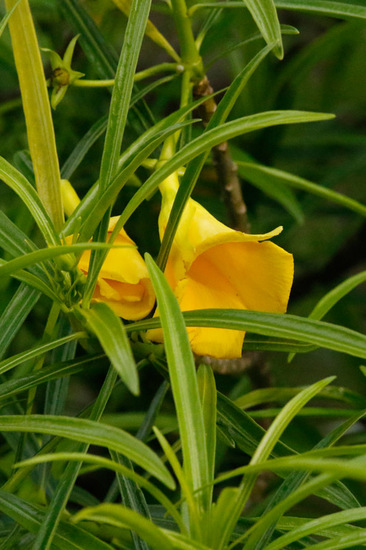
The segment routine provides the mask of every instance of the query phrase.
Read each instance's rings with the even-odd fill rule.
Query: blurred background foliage
[[[282,62],[268,55],[251,79],[232,113],[233,118],[266,110],[295,109],[335,113],[335,120],[304,125],[276,126],[235,139],[231,145],[234,159],[252,158],[268,166],[287,171],[345,194],[361,202],[366,203],[365,171],[366,167],[366,27],[364,22],[346,21],[279,10],[280,22],[299,29],[299,35],[284,36],[285,56]],[[341,281],[366,268],[366,225],[363,218],[349,210],[304,192],[287,188],[288,208],[250,181],[240,172],[243,192],[253,233],[262,233],[282,224],[285,230],[275,241],[295,256],[295,279],[288,312],[307,316],[320,298]],[[234,397],[252,389],[268,386],[294,386],[310,384],[328,375],[337,374],[337,384],[366,395],[366,380],[359,368],[358,358],[325,350],[317,350],[308,354],[297,354],[290,364],[285,353],[248,352],[239,366],[232,363],[216,365],[218,388]],[[224,89],[262,44],[259,39],[241,47],[234,47],[257,31],[247,11],[240,9],[218,11],[203,42],[202,54],[214,90]],[[0,111],[1,155],[26,172],[26,134],[16,74],[11,51],[9,34],[6,30],[0,42]],[[108,112],[110,97],[108,88],[93,89],[70,87],[63,101],[53,113],[59,156],[61,165],[91,126]],[[108,422],[136,430],[144,410],[162,381],[155,369],[147,367],[141,373],[141,394],[137,399],[126,392],[121,385],[108,405]],[[51,48],[62,55],[75,32],[62,9],[62,3],[51,0],[33,0],[31,4],[41,47]],[[121,47],[126,19],[111,0],[83,0],[82,4],[89,13],[112,48],[111,59],[117,59]],[[159,246],[157,228],[160,198],[156,195],[141,206],[128,225],[128,231],[138,244],[141,252],[157,253]],[[328,313],[325,320],[364,332],[366,328],[366,284],[357,287]],[[299,416],[285,435],[299,448],[314,444],[322,433],[328,432],[337,416]],[[72,378],[67,412],[74,415],[94,398],[104,372],[102,363],[90,373]],[[206,165],[193,196],[226,224],[228,219],[212,165]],[[157,120],[179,106],[179,82],[174,78],[145,96],[147,108]],[[103,143],[102,137],[97,140],[71,179],[81,197],[97,179]],[[48,300],[41,299],[9,351],[13,354],[32,346],[42,334]],[[35,228],[22,202],[3,184],[0,191],[2,209],[15,223],[37,241]],[[171,43],[177,48],[176,30],[164,3],[153,0],[151,19]],[[167,60],[165,53],[145,38],[139,70]],[[92,79],[101,77],[77,44],[72,67]],[[115,207],[115,214],[124,205],[149,172],[142,168]],[[158,425],[167,428],[174,426],[173,405],[166,400]],[[7,279],[0,281],[3,310],[18,284]],[[237,450],[225,455],[227,447],[223,442],[217,453],[228,469],[236,464]],[[134,140],[141,128],[132,113],[126,139]],[[102,490],[96,475],[88,473],[86,485],[97,493]],[[197,32],[205,23],[209,12],[200,9],[195,18]],[[347,405],[337,399],[328,406],[340,409],[340,416]],[[357,431],[348,438],[366,443],[364,433]],[[46,75],[50,74],[49,60],[44,56]],[[262,507],[265,501],[258,495]],[[273,406],[282,405],[279,399]],[[27,371],[27,364],[20,368]]]

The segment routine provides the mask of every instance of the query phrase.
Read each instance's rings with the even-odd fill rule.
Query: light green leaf
[[[311,534],[317,534],[324,530],[348,523],[361,520],[366,517],[366,506],[354,509],[338,512],[321,517],[311,521],[305,522],[299,527],[294,529],[282,536],[281,536],[267,546],[265,550],[279,550],[284,547],[293,542]]]
[[[261,471],[289,471],[307,470],[328,473],[338,479],[345,477],[362,481],[366,480],[366,468],[365,470],[366,460],[363,451],[360,452],[364,455],[350,460],[344,460],[328,459],[323,457],[319,458],[308,458],[298,454],[294,456],[283,457],[244,466],[218,476],[215,483],[224,481],[241,474],[249,474],[258,473]]]
[[[7,12],[3,18],[0,23],[0,38],[3,33],[10,18],[17,7],[21,0],[18,0],[12,8]]]
[[[280,439],[285,429],[300,410],[304,407],[306,403],[316,395],[336,377],[331,377],[326,379],[322,380],[303,390],[286,404],[278,415],[264,435],[251,458],[250,465],[255,465],[267,459],[272,452],[276,444]],[[243,478],[237,498],[230,506],[231,510],[231,516],[226,525],[226,531],[222,539],[224,542],[234,528],[236,523],[240,516],[241,512],[249,497],[254,486],[257,476],[250,473]],[[256,545],[258,539],[263,535],[258,529],[249,539],[246,545],[248,550],[252,550]],[[223,544],[220,548],[224,548]]]
[[[350,277],[338,285],[324,296],[321,298],[312,311],[309,316],[309,319],[314,319],[319,320],[323,318],[329,310],[345,296],[355,288],[359,285],[366,281],[366,270],[355,275]]]
[[[2,383],[0,386],[0,402],[9,398],[9,397],[18,393],[26,391],[41,384],[77,373],[86,369],[92,369],[95,362],[106,357],[103,353],[98,355],[88,355],[72,360],[51,365],[24,377],[11,379]]]
[[[276,46],[274,50],[275,55],[281,60],[283,57],[283,48],[281,31],[276,9],[275,4],[273,0],[244,0],[245,5],[251,14],[263,37],[267,44],[275,42]]]
[[[3,513],[11,518],[31,533],[37,533],[39,530],[44,518],[44,514],[35,506],[13,494],[0,490],[0,509]],[[113,550],[111,546],[85,530],[82,529],[65,521],[61,521],[54,539],[54,546],[61,550],[96,550]]]
[[[107,116],[103,116],[96,122],[92,126],[78,143],[73,150],[61,168],[61,177],[64,179],[69,180],[77,168],[80,164],[91,147],[104,132],[105,132],[107,124]]]
[[[134,511],[117,504],[101,504],[95,507],[85,508],[76,514],[73,519],[77,522],[84,520],[101,522],[124,529],[129,529],[135,531],[142,539],[146,540],[151,547],[157,550],[173,550],[173,545],[167,536],[153,523]]]
[[[113,246],[108,243],[94,243],[91,242],[87,243],[78,243],[70,245],[51,246],[50,248],[39,249],[19,257],[13,259],[0,265],[0,276],[12,275],[13,274],[20,270],[48,260],[61,256],[65,256],[68,259],[65,254],[87,250],[107,248],[111,248]],[[66,268],[71,267],[67,261]]]
[[[366,336],[353,330],[341,326],[288,314],[267,313],[245,310],[208,309],[189,312],[183,314],[187,326],[196,326],[225,328],[244,331],[248,330],[259,334],[292,339],[341,352],[347,353],[357,357],[366,358]],[[146,330],[159,327],[161,322],[159,318],[155,318],[130,324],[127,330]]]
[[[215,469],[216,447],[216,416],[217,394],[214,373],[209,365],[201,364],[197,371],[198,388],[200,396],[202,407],[204,426],[206,438],[207,453],[208,463],[209,481],[213,482]],[[207,492],[209,493],[208,500],[212,502],[212,491],[213,487],[208,487]]]
[[[59,297],[57,295],[43,279],[39,277],[21,269],[17,271],[13,274],[11,276],[27,285],[32,288],[39,291],[50,298],[53,301],[59,301]],[[8,263],[4,260],[0,259],[0,266],[6,265]]]
[[[122,321],[112,310],[107,304],[101,302],[92,304],[91,309],[78,309],[77,312],[86,322],[86,327],[96,335],[107,356],[125,384],[134,395],[138,395],[139,391],[139,381],[136,364],[133,356],[128,338]]]
[[[279,203],[290,213],[299,224],[304,223],[304,215],[301,207],[292,189],[278,181],[273,185],[273,181],[260,171],[246,171],[245,162],[252,162],[254,160],[241,150],[232,148],[233,158],[238,167],[238,172],[242,179],[248,182]],[[245,166],[241,166],[243,162]]]
[[[164,276],[153,261],[150,255],[146,254],[145,259],[156,295],[161,319],[170,377],[179,426],[182,447],[184,471],[190,487],[195,491],[200,490],[209,483],[208,463],[203,415],[198,389],[195,365],[187,333],[178,302]],[[199,492],[196,497],[202,509],[208,509],[207,493]],[[197,522],[200,518],[190,518]]]
[[[248,116],[221,125],[206,132],[186,145],[153,174],[138,190],[129,202],[121,215],[114,231],[119,231],[125,224],[129,218],[142,202],[154,192],[162,181],[175,171],[202,153],[223,142],[238,136],[268,127],[284,124],[294,124],[304,122],[311,122],[328,120],[334,117],[330,114],[305,112],[301,111],[270,111],[262,113]]]
[[[80,461],[84,463],[92,464],[100,468],[107,468],[129,478],[150,493],[157,501],[161,503],[176,522],[184,529],[180,515],[173,503],[153,484],[137,473],[133,470],[115,461],[96,455],[77,452],[59,452],[61,453],[45,454],[36,456],[18,463],[13,468],[30,467],[39,464],[43,464],[48,462],[67,461]]]
[[[78,332],[44,344],[38,346],[24,352],[19,353],[11,357],[0,362],[0,374],[4,373],[18,365],[24,362],[42,355],[49,351],[65,344],[69,342],[85,338],[86,334],[82,332]]]
[[[274,0],[275,7],[279,9],[285,9],[328,16],[343,19],[366,19],[366,6],[351,1],[347,3],[338,1],[326,0]],[[229,1],[225,2],[214,2],[210,1],[197,3],[191,8],[190,13],[203,8],[219,9],[226,8],[242,8],[242,1]]]
[[[366,19],[366,6],[352,2],[342,2],[331,0],[275,0],[276,7],[278,8],[329,16],[344,19]]]
[[[182,179],[170,213],[169,219],[166,227],[159,252],[157,263],[162,270],[164,270],[174,238],[176,232],[186,204],[193,190],[198,178],[210,152],[209,148],[192,161],[188,166]],[[270,44],[255,55],[235,78],[218,105],[216,110],[213,114],[205,130],[204,135],[212,129],[222,125],[226,120],[247,83],[261,63],[272,49],[274,44]]]
[[[128,21],[121,53],[116,73],[109,113],[108,122],[100,172],[100,190],[103,191],[110,183],[115,175],[119,159],[123,136],[128,114],[134,79],[138,58],[147,23],[150,8],[151,0],[133,0],[130,9]]]
[[[60,239],[49,216],[46,211],[36,191],[23,174],[22,174],[2,157],[0,157],[0,178],[17,194],[27,207],[34,219],[43,235],[45,240],[48,245],[60,245]]]
[[[350,277],[338,285],[321,298],[309,315],[309,319],[321,320],[335,304],[336,304],[345,296],[359,285],[366,281],[366,271],[362,272]],[[296,353],[291,353],[288,359],[289,363],[293,358]]]
[[[6,431],[43,433],[63,437],[85,443],[103,446],[114,450],[125,455],[169,487],[174,488],[174,482],[166,468],[156,454],[140,441],[126,432],[112,426],[89,420],[72,417],[39,415],[17,416],[18,415],[8,416],[0,416],[0,430]]]
[[[274,186],[278,184],[285,185],[302,190],[338,204],[365,217],[366,215],[366,205],[365,205],[342,194],[317,184],[311,182],[300,177],[283,171],[278,169],[268,167],[255,163],[250,163],[239,161],[237,162],[246,178],[254,182],[259,181],[265,181]]]

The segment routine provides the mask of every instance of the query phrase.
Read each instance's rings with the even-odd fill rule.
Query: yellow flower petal
[[[233,230],[218,221],[198,203],[190,199],[186,207],[173,244],[166,269],[165,274],[179,302],[182,311],[216,308],[248,309],[262,311],[284,313],[286,309],[293,278],[293,256],[272,242],[263,242],[281,232],[281,227],[263,235],[250,235]],[[241,356],[244,332],[225,329],[198,327],[187,328],[193,352],[202,355],[209,355],[219,358],[232,358]],[[163,204],[159,231],[164,231],[174,196],[171,186],[163,196]],[[162,332],[158,330],[150,330],[147,336],[154,341],[162,342]]]
[[[134,244],[123,228],[115,240],[115,245],[124,245],[124,248],[116,248],[109,251],[104,262],[99,274],[93,300],[105,302],[121,317],[127,320],[136,320],[144,318],[151,310],[155,302],[154,292],[145,263]],[[90,258],[90,251],[85,251],[81,256],[78,266],[83,272],[87,274]],[[113,217],[109,223],[108,234],[110,235],[117,222],[118,217]]]

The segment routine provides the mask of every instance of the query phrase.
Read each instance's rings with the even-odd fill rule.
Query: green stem
[[[21,0],[10,19],[9,24],[15,62],[18,75],[27,130],[28,142],[33,165],[38,193],[57,231],[61,229],[64,221],[60,188],[60,178],[58,158],[50,105],[40,52],[36,34],[28,0]],[[16,0],[6,0],[6,6],[9,11],[16,4]]]
[[[191,24],[185,0],[172,0],[173,14],[177,28],[181,51],[181,58],[184,65],[192,70],[192,75],[197,82],[203,77],[204,73],[203,64],[197,48],[195,42]]]
[[[174,63],[161,63],[161,64],[154,66],[136,73],[134,76],[134,81],[137,82],[163,72],[183,72],[184,68],[182,65]],[[115,81],[114,79],[102,80],[96,80],[76,79],[72,84],[73,86],[80,87],[109,87],[114,85]]]

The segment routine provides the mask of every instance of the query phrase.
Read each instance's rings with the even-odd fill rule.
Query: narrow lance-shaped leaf
[[[166,497],[164,493],[153,484],[142,476],[136,473],[133,469],[113,460],[96,455],[77,452],[61,452],[63,453],[41,454],[18,463],[14,467],[19,468],[25,467],[28,468],[35,465],[58,461],[81,461],[95,466],[101,468],[107,468],[132,480],[147,491],[159,502],[164,506],[167,511],[177,523],[184,532],[184,525],[178,511],[173,503]]]
[[[174,546],[165,533],[152,522],[143,517],[134,511],[117,504],[102,504],[91,508],[85,508],[74,516],[74,521],[78,522],[82,520],[95,521],[100,522],[122,528],[128,528],[134,531],[150,545],[153,549],[160,550],[173,550]]]
[[[112,310],[107,304],[100,302],[92,305],[90,309],[78,309],[76,312],[78,316],[84,319],[87,328],[95,334],[108,357],[123,381],[131,392],[136,395],[139,393],[139,382],[136,363],[133,356],[128,338],[122,321]]]
[[[366,270],[347,279],[338,285],[321,298],[309,315],[309,319],[313,319],[318,320],[322,319],[333,306],[356,287],[366,281]],[[288,359],[290,363],[296,353],[291,353]]]
[[[35,174],[36,183],[39,196],[46,210],[56,229],[60,230],[64,222],[61,196],[59,167],[55,137],[47,88],[37,37],[28,0],[21,0],[9,21],[9,26],[12,42],[13,51],[22,97],[22,102],[26,121],[28,142]],[[6,6],[10,9],[16,4],[16,0],[6,0]]]
[[[250,12],[258,27],[263,37],[267,43],[276,42],[277,44],[274,51],[279,60],[283,58],[283,46],[280,26],[275,5],[273,0],[244,0],[244,3]]]
[[[39,249],[24,255],[20,256],[0,265],[0,276],[4,276],[12,274],[24,268],[35,265],[38,263],[55,258],[64,256],[68,260],[67,254],[70,253],[83,251],[89,249],[93,250],[106,248],[110,248],[113,246],[108,243],[94,243],[91,242],[87,243],[78,243],[70,245],[53,246],[48,248]],[[74,266],[67,261],[66,268],[72,267]],[[76,260],[73,260],[73,264],[76,265]]]
[[[202,407],[204,426],[206,438],[206,442],[208,465],[208,470],[210,478],[209,481],[213,482],[215,469],[216,447],[216,417],[217,395],[215,379],[212,369],[207,365],[201,364],[198,369],[197,374],[198,386]],[[210,493],[209,502],[212,500],[212,493],[213,487],[206,489]]]
[[[133,0],[131,4],[130,12],[122,49],[117,70],[112,96],[102,160],[100,175],[100,190],[103,191],[109,184],[115,173],[117,167],[130,101],[133,85],[133,81],[139,54],[147,23],[151,0]]]
[[[254,465],[267,459],[280,439],[284,431],[291,421],[306,403],[334,379],[333,377],[320,381],[305,389],[293,398],[286,404],[272,423],[260,442],[251,459],[250,465]],[[240,516],[241,512],[247,501],[254,486],[256,478],[255,474],[250,474],[243,478],[237,498],[231,505],[232,514],[229,522],[227,523],[225,531],[222,536],[222,544],[218,547],[223,550],[224,544],[231,532]],[[255,533],[248,541],[248,549],[253,550],[256,543]]]
[[[159,458],[149,447],[128,433],[112,426],[89,420],[72,417],[60,416],[35,415],[21,416],[13,415],[9,416],[3,415],[0,419],[0,429],[6,432],[24,432],[49,434],[67,438],[81,442],[103,446],[124,454],[137,464],[171,488],[175,487],[174,483],[168,471]]]
[[[318,533],[323,529],[328,529],[340,525],[364,519],[366,515],[366,508],[364,507],[338,512],[308,521],[301,526],[292,530],[284,535],[278,538],[266,547],[266,550],[279,550],[284,547],[293,542],[311,534]]]
[[[177,301],[164,276],[148,254],[146,254],[146,262],[157,298],[158,306],[160,312],[170,376],[180,431],[184,465],[184,470],[190,485],[194,491],[200,490],[207,485],[209,479],[205,432],[201,405],[199,396],[195,366],[183,318]],[[203,509],[208,508],[207,491],[203,493],[198,493],[197,498]]]
[[[0,490],[0,510],[7,516],[8,516],[25,529],[31,533],[38,533],[39,530],[44,520],[44,515],[38,507],[23,499],[4,490]],[[60,550],[80,550],[86,548],[90,550],[113,550],[111,546],[88,532],[69,522],[62,521],[55,535],[54,547]]]
[[[187,326],[196,326],[226,328],[236,330],[249,331],[263,335],[288,338],[305,342],[337,351],[347,353],[357,357],[366,358],[366,336],[353,330],[337,325],[320,321],[312,320],[289,314],[267,313],[252,311],[216,309],[188,311],[183,314]],[[130,325],[127,330],[147,330],[160,327],[160,319],[143,320]]]
[[[318,196],[324,199],[340,205],[362,216],[366,217],[366,205],[355,200],[340,193],[309,181],[305,179],[278,169],[268,167],[255,163],[238,161],[238,164],[246,178],[255,183],[263,181],[267,182],[273,186],[280,185],[285,185],[296,189],[300,189],[311,194]]]
[[[205,132],[200,136],[189,143],[185,146],[153,174],[138,190],[129,202],[120,217],[114,231],[118,232],[125,224],[129,218],[142,202],[154,192],[161,182],[182,166],[205,151],[223,142],[238,136],[267,127],[285,124],[292,124],[304,122],[311,122],[335,118],[330,114],[305,112],[299,111],[271,111],[245,117],[229,122]]]
[[[164,271],[170,250],[185,206],[193,190],[200,173],[210,153],[209,149],[194,159],[188,166],[182,179],[172,207],[168,222],[165,230],[160,249],[157,262],[160,268]],[[272,43],[255,55],[237,76],[232,83],[221,100],[207,125],[204,134],[214,128],[224,123],[231,111],[245,86],[255,71],[266,56],[274,48]]]
[[[285,9],[322,15],[344,19],[366,19],[366,7],[360,3],[347,2],[347,3],[334,0],[275,0],[276,7],[283,9]]]
[[[3,18],[0,23],[0,38],[8,23],[8,22],[14,11],[17,7],[20,1],[21,0],[17,0],[11,10],[7,12]]]
[[[146,35],[153,41],[167,52],[175,61],[180,62],[180,58],[171,45],[167,40],[160,32],[154,24],[148,19],[145,31]],[[112,0],[115,4],[125,15],[129,15],[130,12],[131,0]]]
[[[25,176],[4,159],[5,158],[0,157],[0,177],[22,200],[30,212],[43,235],[47,244],[52,245],[60,244],[60,240],[56,232],[52,222],[34,188],[25,177]]]

